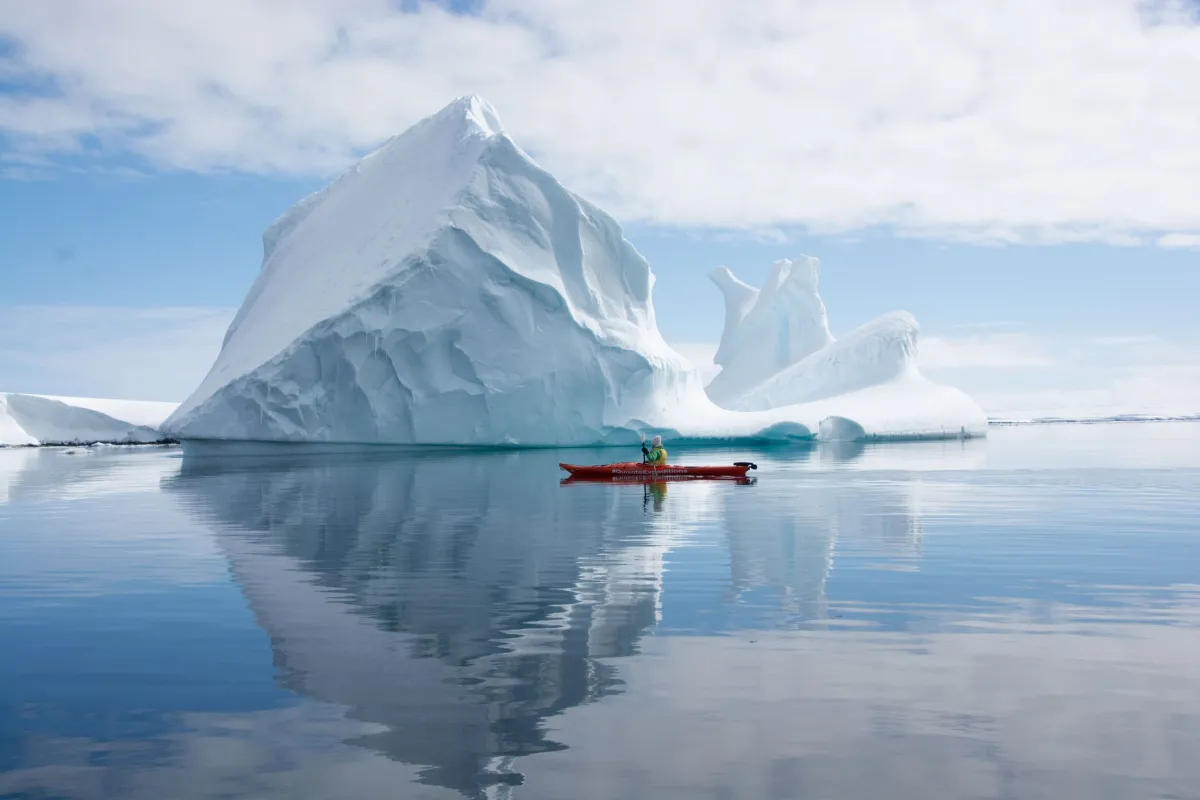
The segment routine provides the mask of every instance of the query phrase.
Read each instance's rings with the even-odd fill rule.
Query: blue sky
[[[1200,33],[1186,4],[1160,3],[1153,26],[1133,0],[1099,0],[1088,9],[1019,2],[1000,12],[927,0],[862,19],[822,2],[747,15],[733,2],[703,0],[681,19],[678,4],[618,2],[599,16],[588,4],[491,2],[442,10],[435,4],[305,0],[282,8],[266,0],[218,1],[188,19],[150,0],[0,3],[0,390],[180,400],[202,375],[260,263],[262,230],[274,217],[385,138],[465,92],[478,91],[496,105],[515,139],[569,186],[610,211],[655,270],[658,320],[667,339],[701,362],[720,335],[722,301],[704,274],[719,264],[758,285],[774,259],[808,253],[822,259],[821,287],[836,336],[893,308],[910,310],[921,323],[925,372],[978,394],[990,411],[1080,409],[1200,411],[1200,329],[1194,310],[1200,287],[1200,132],[1188,89],[1200,81]]]

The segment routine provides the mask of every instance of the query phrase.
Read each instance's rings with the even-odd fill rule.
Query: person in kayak
[[[667,465],[667,451],[663,448],[662,443],[661,436],[655,435],[652,440],[650,449],[648,451],[643,444],[644,462],[650,466],[661,467]]]

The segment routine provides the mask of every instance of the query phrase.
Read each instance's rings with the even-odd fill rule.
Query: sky
[[[894,308],[911,311],[921,323],[920,361],[927,376],[967,389],[994,416],[1127,413],[1200,413],[1200,147],[1194,88],[1200,84],[1200,5],[1182,0],[808,0],[671,0],[497,0],[445,3],[374,0],[217,0],[195,5],[141,0],[0,0],[0,391],[181,401],[202,378],[261,262],[261,231],[277,216],[386,139],[463,94],[478,93],[496,106],[511,137],[567,186],[610,212],[654,268],[658,322],[666,338],[709,373],[723,318],[721,297],[705,276],[719,264],[758,285],[775,259],[809,254],[822,260],[821,289],[836,336]]]

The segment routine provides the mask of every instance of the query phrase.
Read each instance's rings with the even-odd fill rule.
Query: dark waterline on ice
[[[758,462],[755,482],[564,485],[556,462],[611,462],[620,449],[401,454],[387,452],[188,459],[172,448],[18,449],[0,451],[0,798],[323,797],[695,798],[1192,797],[1200,783],[1199,587],[1200,423],[995,427],[987,440],[672,450],[680,463]]]

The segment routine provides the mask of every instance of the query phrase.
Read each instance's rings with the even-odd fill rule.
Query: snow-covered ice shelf
[[[157,428],[178,405],[173,403],[48,396],[14,393],[0,393],[0,446],[43,445],[106,443],[149,443],[162,441],[165,437]]]

